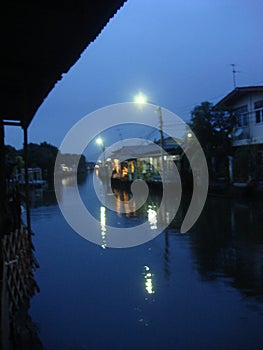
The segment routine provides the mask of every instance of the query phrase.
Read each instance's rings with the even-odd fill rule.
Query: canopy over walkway
[[[78,0],[72,1],[66,0],[50,1],[4,1],[0,7],[0,37],[1,44],[0,67],[0,116],[2,120],[17,121],[24,126],[28,126],[38,108],[57,82],[70,68],[78,59],[85,48],[94,40],[109,21],[123,4],[126,0],[116,0],[112,1],[106,0]]]
[[[29,204],[29,176],[27,154],[27,129],[36,112],[55,85],[78,59],[84,50],[97,36],[126,0],[93,0],[24,1],[3,1],[0,7],[0,40],[1,44],[0,67],[0,249],[0,349],[6,350],[18,348],[37,349],[43,348],[35,346],[31,334],[27,343],[24,334],[20,341],[24,344],[13,344],[9,335],[13,332],[14,337],[18,342],[18,335],[15,331],[15,323],[14,312],[18,313],[25,305],[26,309],[23,313],[26,318],[27,303],[35,290],[33,271],[35,267],[32,249]],[[20,204],[14,200],[15,196],[10,197],[5,167],[4,140],[4,125],[22,126],[24,132],[25,194],[27,221],[25,226],[20,222]],[[24,330],[28,327],[23,320]]]

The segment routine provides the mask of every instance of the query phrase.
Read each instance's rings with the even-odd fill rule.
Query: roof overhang
[[[263,86],[250,86],[246,87],[238,87],[233,90],[216,104],[215,103],[214,109],[227,109],[233,105],[238,100],[244,96],[251,93],[259,92],[263,92]]]
[[[28,126],[37,110],[54,86],[78,59],[84,50],[98,35],[104,27],[126,0],[116,0],[112,1],[104,0],[90,1],[86,0],[64,1],[54,1],[48,0],[43,2],[33,1],[5,1],[1,6],[0,22],[1,42],[0,71],[0,120],[14,121],[19,123],[23,126]]]

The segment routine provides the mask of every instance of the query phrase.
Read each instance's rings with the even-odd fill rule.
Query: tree
[[[234,123],[233,118],[229,114],[224,111],[219,111],[215,110],[210,102],[202,102],[201,104],[195,107],[191,113],[191,121],[189,125],[198,139],[202,147],[206,157],[210,175],[213,176],[222,176],[226,177],[228,172],[227,167],[227,156],[232,153],[231,140],[231,136]]]
[[[54,165],[58,150],[57,147],[54,146],[45,142],[43,142],[39,144],[31,143],[28,144],[28,166],[34,168],[34,167],[38,167],[42,169],[43,174],[44,178],[52,178],[54,170]],[[23,150],[22,148],[19,152],[22,157],[23,155]]]
[[[53,177],[55,163],[57,155],[59,151],[57,147],[47,143],[48,142],[43,142],[39,144],[31,143],[28,144],[28,168],[34,168],[38,167],[42,169],[43,177],[45,179],[52,179]],[[6,167],[8,172],[9,177],[15,173],[20,171],[20,169],[24,167],[23,155],[24,155],[23,149],[17,150],[13,147],[8,145],[5,148]],[[62,158],[63,162],[68,166],[77,165],[77,160],[79,156],[75,154],[64,154]],[[86,172],[87,163],[84,155],[81,155],[79,160],[78,171],[83,173]]]
[[[256,180],[262,180],[263,169],[262,162],[260,158],[261,157],[259,145],[255,144],[256,145],[251,145],[241,146],[237,147],[234,152],[234,176],[237,181],[241,181]]]
[[[8,178],[10,178],[15,175],[15,173],[20,171],[20,169],[24,167],[24,162],[23,158],[17,150],[13,147],[9,145],[6,145],[5,148],[5,158],[6,174]]]
[[[87,164],[85,156],[82,154],[79,158],[79,155],[66,153],[67,154],[61,154],[60,158],[61,162],[62,163],[71,168],[75,168],[77,165],[78,162],[78,172],[86,172],[87,168]]]

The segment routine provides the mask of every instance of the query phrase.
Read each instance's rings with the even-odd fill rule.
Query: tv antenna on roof
[[[232,67],[233,81],[234,88],[236,88],[236,73],[237,73],[241,72],[236,70],[236,68],[235,70],[236,64],[233,63],[229,65],[233,66]]]

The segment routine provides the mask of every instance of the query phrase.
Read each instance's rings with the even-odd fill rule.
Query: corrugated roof
[[[48,0],[44,1],[4,1],[0,8],[0,40],[1,44],[0,67],[0,116],[2,120],[14,120],[22,122],[27,127],[37,110],[53,87],[78,59],[83,51],[98,35],[110,19],[123,4],[127,0],[102,0],[92,1],[78,0],[54,1]]]
[[[148,145],[144,145],[128,146],[124,146],[118,150],[117,150],[112,153],[112,157],[115,158],[122,160],[133,159],[147,157],[160,155],[161,154],[161,150],[159,146],[155,144],[150,144]]]

